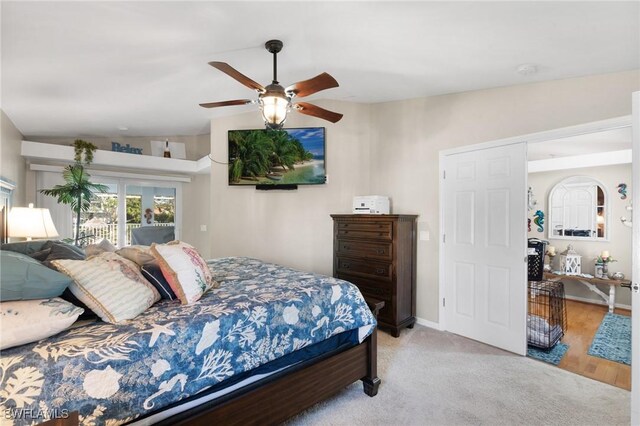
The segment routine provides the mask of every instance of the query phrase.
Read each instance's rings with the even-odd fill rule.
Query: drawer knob
[[[343,247],[346,251],[347,250],[351,247],[348,245],[343,245]]]
[[[350,268],[350,264],[346,263],[344,263],[343,266],[344,269],[348,269]]]
[[[376,250],[376,253],[380,255],[385,253],[385,250],[384,249],[380,249],[380,248]]]
[[[384,274],[385,272],[386,271],[382,268],[377,268],[376,271],[377,274]]]

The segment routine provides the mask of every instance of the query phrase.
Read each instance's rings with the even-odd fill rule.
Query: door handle
[[[631,291],[636,293],[640,292],[640,285],[636,283],[629,282],[627,283],[621,284],[621,287],[629,288]]]

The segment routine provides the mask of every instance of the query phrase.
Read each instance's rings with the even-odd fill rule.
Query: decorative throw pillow
[[[174,241],[166,244],[151,244],[151,250],[158,262],[164,276],[183,305],[193,303],[200,299],[208,289],[219,286],[212,278],[211,273],[206,263],[194,247],[186,243],[178,241]]]
[[[48,254],[47,250],[50,249],[53,243],[63,244],[68,248],[83,256],[85,255],[82,249],[73,245],[56,240],[34,240],[32,241],[26,241],[3,244],[0,249],[22,253],[35,258],[34,256],[44,256],[40,261],[44,260]]]
[[[138,245],[133,245],[124,247],[116,251],[117,254],[135,263],[140,266],[143,266],[147,264],[157,264],[156,260],[150,249],[150,246]]]
[[[95,244],[88,245],[85,249],[85,253],[87,257],[94,256],[106,252],[114,252],[118,249],[106,239],[102,239],[99,243]]]
[[[44,266],[52,267],[51,261],[61,259],[83,260],[86,258],[85,254],[79,251],[75,247],[65,243],[56,241],[51,241],[47,249],[43,250],[48,252],[47,256],[43,261]]]
[[[160,267],[157,263],[149,263],[141,266],[141,272],[144,277],[157,289],[163,299],[175,300],[177,298],[170,285],[165,278]]]
[[[52,299],[4,302],[0,303],[0,317],[2,324],[2,333],[0,333],[0,351],[20,345],[37,341],[54,335],[70,327],[76,320],[83,310],[59,298],[50,298]]]
[[[55,297],[61,295],[63,292],[72,282],[71,278],[47,267],[29,256],[21,253],[10,251],[0,250],[0,301],[4,302],[6,301],[40,299]]]
[[[152,285],[145,280],[134,263],[111,252],[107,252],[91,257],[85,261],[71,260],[53,260],[55,267],[73,278],[74,282],[68,287],[74,295],[100,317],[103,321],[115,323],[134,318],[147,309],[160,299],[160,295]]]

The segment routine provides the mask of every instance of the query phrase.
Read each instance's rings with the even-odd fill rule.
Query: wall
[[[318,105],[344,114],[344,118],[336,125],[293,112],[287,120],[287,127],[309,127],[326,126],[326,162],[328,183],[321,185],[300,186],[296,191],[258,191],[253,187],[228,186],[228,166],[212,163],[211,178],[211,253],[212,257],[229,256],[250,256],[304,270],[332,275],[332,263],[333,227],[330,213],[350,213],[353,195],[369,194],[370,137],[370,105],[333,101],[313,101]],[[264,128],[258,111],[215,119],[211,123],[211,150],[213,160],[227,162],[227,131],[233,129]]]
[[[211,253],[211,226],[210,201],[212,197],[212,193],[210,189],[210,183],[211,179],[209,174],[191,175],[192,181],[183,185],[183,206],[182,210],[183,214],[182,235],[181,239],[197,248],[201,255],[206,259],[212,258]],[[204,232],[200,227],[204,225],[207,228]]]
[[[557,239],[548,238],[548,229],[546,225],[543,233],[537,232],[537,228],[533,223],[529,237],[540,238],[548,240],[550,245],[555,246],[558,253],[563,252],[570,243],[581,256],[582,272],[594,274],[594,259],[604,250],[608,250],[613,258],[618,261],[609,264],[609,272],[619,271],[624,273],[626,277],[631,277],[632,243],[631,229],[623,225],[619,219],[622,215],[630,219],[630,213],[625,208],[631,201],[631,164],[586,168],[529,174],[529,185],[532,189],[537,201],[535,210],[542,210],[547,216],[549,211],[547,207],[551,188],[565,178],[572,176],[586,176],[593,177],[604,185],[610,210],[609,217],[609,240],[601,242]],[[584,285],[566,280],[565,285],[565,291],[567,295],[603,302],[603,300],[590,291]],[[631,305],[631,294],[629,290],[622,288],[616,293],[616,302],[627,305]],[[628,196],[626,200],[621,200],[616,187],[621,182],[629,184]],[[604,292],[608,293],[608,286],[600,286]],[[534,211],[529,211],[529,217],[533,219]],[[547,219],[545,225],[549,223]]]
[[[445,149],[627,115],[631,114],[631,92],[640,90],[640,71],[632,71],[492,89],[434,97],[376,104],[371,106],[371,173],[370,188],[373,193],[391,196],[395,213],[419,213],[419,230],[430,230],[430,241],[418,241],[417,290],[417,316],[433,322],[438,322],[439,299],[438,277],[439,181],[439,151]]]
[[[0,176],[11,180],[16,183],[16,188],[14,191],[12,200],[13,206],[26,206],[26,188],[25,184],[26,176],[26,169],[24,160],[20,157],[20,143],[23,137],[4,111],[0,110]]]

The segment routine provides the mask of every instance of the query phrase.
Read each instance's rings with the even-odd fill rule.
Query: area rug
[[[558,342],[553,348],[547,351],[532,346],[528,346],[527,351],[527,356],[550,364],[557,365],[559,364],[562,358],[566,353],[569,347],[566,343]]]
[[[604,318],[596,334],[588,351],[588,355],[595,356],[624,364],[631,365],[631,317],[611,313],[607,313]]]

